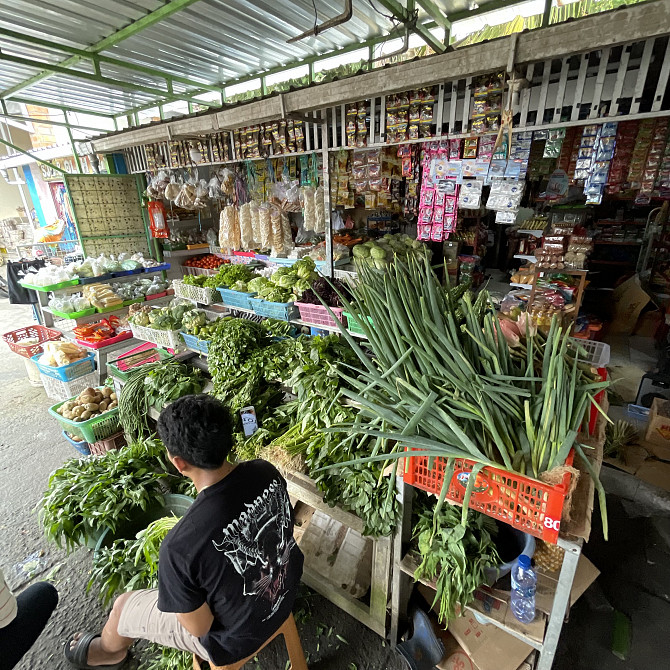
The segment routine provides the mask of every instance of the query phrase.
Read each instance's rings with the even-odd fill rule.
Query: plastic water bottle
[[[514,615],[521,623],[531,623],[535,617],[535,598],[537,579],[536,575],[531,566],[531,560],[529,556],[523,554],[519,556],[512,569],[511,574],[512,589],[511,594],[511,608]]]

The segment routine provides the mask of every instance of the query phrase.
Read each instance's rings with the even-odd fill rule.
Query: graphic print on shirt
[[[291,551],[296,544],[291,532],[291,512],[289,497],[278,480],[274,480],[252,503],[245,504],[246,510],[240,516],[223,529],[223,538],[221,542],[213,541],[214,547],[228,557],[236,571],[244,579],[244,595],[252,595],[268,600],[271,610],[266,619],[270,618],[279,608],[286,595],[284,585]]]

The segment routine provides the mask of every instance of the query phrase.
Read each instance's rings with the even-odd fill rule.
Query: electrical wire
[[[313,5],[315,18],[314,19],[314,28],[313,28],[315,36],[317,35],[318,14],[318,13],[315,0],[311,0]]]

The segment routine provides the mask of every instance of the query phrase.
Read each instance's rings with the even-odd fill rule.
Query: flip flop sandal
[[[411,637],[405,641],[398,644],[395,648],[405,660],[411,670],[432,670],[442,658],[445,652],[442,642],[437,638],[429,618],[422,610],[417,608],[412,615],[413,633]]]
[[[93,666],[88,664],[87,660],[89,648],[92,641],[101,636],[98,634],[84,633],[76,643],[74,647],[71,647],[71,640],[65,643],[64,653],[67,660],[73,665],[82,670],[119,670],[125,663],[128,657],[124,658],[121,662],[111,665],[107,665]]]

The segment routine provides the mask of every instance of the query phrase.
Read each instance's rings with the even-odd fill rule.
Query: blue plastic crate
[[[222,288],[217,288],[217,289],[221,296],[224,304],[233,307],[238,307],[244,309],[253,309],[249,299],[258,294],[254,293],[245,293]]]
[[[293,302],[285,303],[280,303],[267,301],[255,298],[250,298],[249,302],[254,312],[263,317],[286,321],[290,321],[299,318],[299,310]]]
[[[78,442],[74,440],[67,435],[66,431],[63,430],[62,433],[63,438],[69,442],[77,451],[83,455],[90,455],[90,448],[88,442]]]
[[[85,285],[86,284],[98,283],[103,281],[109,279],[113,278],[112,272],[95,277],[88,277],[90,278],[82,277],[79,278],[79,284]]]
[[[200,340],[196,336],[180,331],[180,333],[185,343],[187,348],[194,350],[206,355],[208,352],[209,340]]]
[[[113,272],[111,277],[116,278],[123,277],[132,275],[137,273],[133,270],[123,270],[125,271]]]
[[[88,374],[95,370],[95,354],[91,353],[84,358],[64,366],[56,367],[45,365],[39,362],[42,354],[35,355],[32,358],[42,375],[65,382],[73,380]]]

